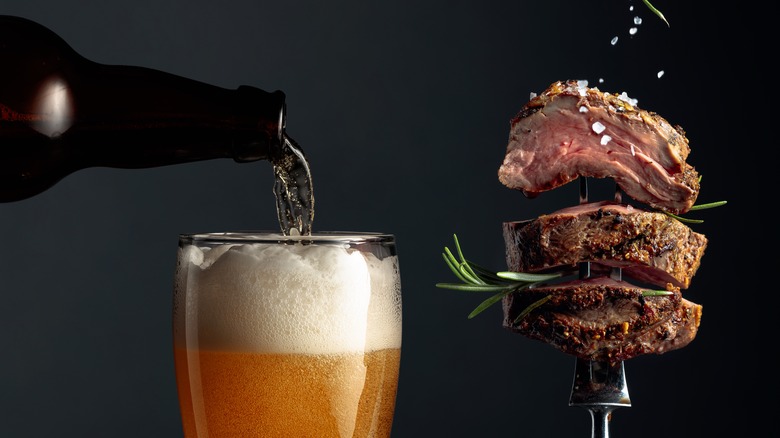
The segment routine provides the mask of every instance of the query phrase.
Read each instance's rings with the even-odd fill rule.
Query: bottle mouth
[[[276,124],[276,142],[275,146],[279,148],[283,147],[285,139],[286,133],[286,121],[287,109],[286,104],[285,95],[282,91],[276,90],[272,94],[279,102],[278,118]]]
[[[286,109],[285,94],[281,91],[268,92],[252,86],[243,85],[238,87],[240,112],[252,116],[253,120],[249,121],[251,126],[243,128],[248,130],[237,134],[234,143],[233,159],[237,162],[249,162],[267,159],[275,154],[279,154],[284,145],[286,118]]]

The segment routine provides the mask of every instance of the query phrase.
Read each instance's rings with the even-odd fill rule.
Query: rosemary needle
[[[654,7],[649,1],[650,0],[643,0],[643,3],[655,14],[666,23],[668,27],[671,27],[669,23],[661,12],[661,11]]]
[[[728,202],[724,200],[705,204],[694,205],[688,210],[691,211],[701,210],[708,209],[718,207],[726,204]],[[705,221],[698,219],[692,219],[679,216],[668,212],[663,212],[667,215],[679,221],[684,223],[699,224]]]

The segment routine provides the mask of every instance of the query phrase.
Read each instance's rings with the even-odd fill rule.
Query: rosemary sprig
[[[506,271],[494,272],[487,269],[466,259],[460,246],[457,235],[453,235],[457,257],[446,246],[442,255],[445,262],[462,283],[437,283],[436,287],[446,289],[474,292],[494,292],[495,294],[482,302],[468,315],[469,320],[474,317],[510,293],[528,288],[538,283],[560,277],[561,273],[545,274],[520,273]]]
[[[661,12],[661,11],[656,8],[647,0],[643,0],[643,3],[655,14],[666,23],[668,27],[671,27],[669,23]]]
[[[437,283],[436,287],[446,289],[473,292],[494,292],[494,294],[479,304],[467,317],[471,319],[510,293],[527,289],[542,282],[561,277],[562,273],[539,274],[505,271],[493,272],[466,259],[461,249],[457,235],[453,235],[457,257],[446,246],[442,255],[445,262],[455,275],[463,283]],[[551,294],[546,296],[534,302],[520,312],[513,322],[517,323],[532,311],[551,299]],[[646,297],[670,295],[674,293],[666,290],[643,290],[642,295]]]
[[[691,207],[689,211],[694,211],[708,209],[718,207],[726,204],[728,202],[724,200],[705,204],[695,205]],[[686,223],[697,224],[705,222],[699,219],[692,219],[683,217],[667,212],[664,213],[673,218],[681,222]]]

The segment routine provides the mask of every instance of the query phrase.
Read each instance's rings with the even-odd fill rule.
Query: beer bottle
[[[285,141],[285,95],[282,91],[268,92],[249,86],[227,89],[144,67],[100,64],[89,60],[77,53],[59,36],[43,26],[25,18],[0,15],[0,202],[18,201],[40,193],[75,171],[89,167],[143,168],[220,158],[231,158],[240,163],[268,159]]]

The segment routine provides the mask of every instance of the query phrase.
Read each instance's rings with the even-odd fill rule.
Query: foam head
[[[186,345],[191,348],[277,353],[297,353],[320,354],[358,352],[387,348],[399,348],[401,340],[401,305],[400,282],[397,256],[391,256],[380,259],[372,254],[359,251],[344,245],[253,243],[200,247],[188,244],[179,249],[174,314],[175,337],[178,344],[186,339]]]

